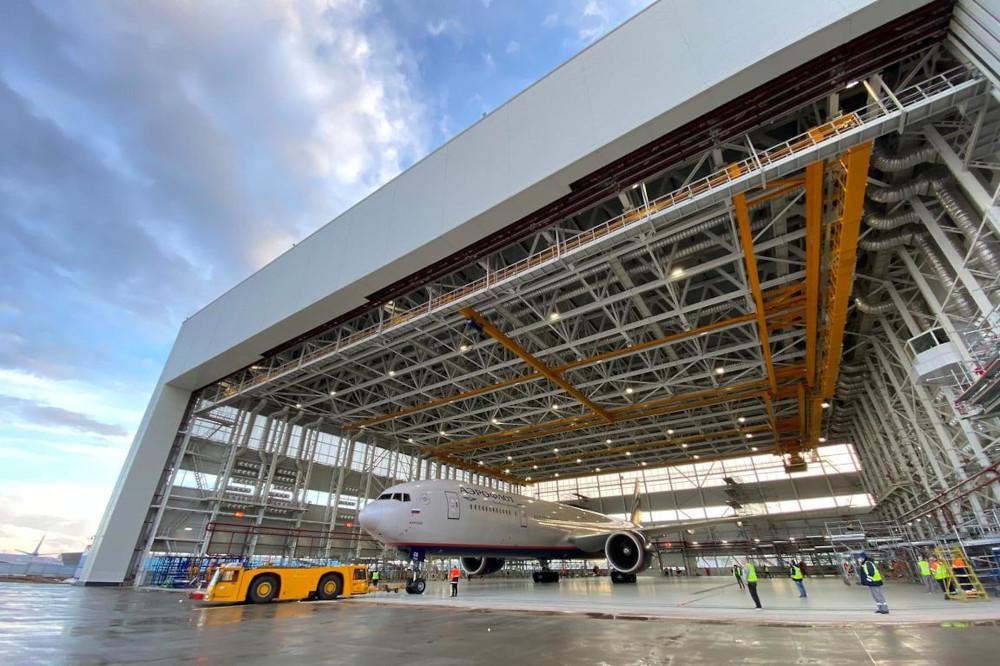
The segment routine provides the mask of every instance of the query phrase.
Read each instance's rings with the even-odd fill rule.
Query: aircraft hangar
[[[407,576],[406,556],[370,538],[357,519],[360,510],[398,483],[443,479],[627,518],[637,482],[643,525],[659,527],[643,578],[721,581],[749,556],[765,569],[783,572],[794,561],[837,581],[854,552],[868,550],[896,578],[888,589],[919,588],[918,560],[937,555],[969,559],[969,584],[986,597],[996,595],[1000,530],[1000,207],[1000,24],[996,2],[976,0],[725,3],[725,23],[700,3],[663,1],[642,11],[185,321],[144,418],[81,576],[86,585],[158,586],[225,561],[359,561]],[[498,577],[518,587],[539,561],[508,561]],[[557,563],[566,577],[609,568],[600,560]],[[551,598],[556,607],[590,603],[572,590]],[[516,605],[516,596],[485,577],[480,583]],[[439,556],[425,566],[450,567],[452,560]]]

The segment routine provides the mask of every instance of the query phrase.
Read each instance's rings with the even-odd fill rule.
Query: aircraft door
[[[521,527],[525,528],[528,526],[527,521],[527,507],[521,504],[519,507],[520,523]]]
[[[447,518],[451,520],[456,520],[460,519],[460,500],[457,492],[451,491],[445,491],[447,506]]]

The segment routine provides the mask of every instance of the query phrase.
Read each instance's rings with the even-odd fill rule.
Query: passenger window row
[[[475,502],[471,503],[471,509],[473,510],[485,512],[499,513],[503,515],[513,515],[516,513],[512,510],[495,506],[481,505]]]

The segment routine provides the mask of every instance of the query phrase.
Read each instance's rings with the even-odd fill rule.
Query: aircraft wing
[[[675,532],[682,532],[688,529],[705,526],[716,525],[731,523],[747,519],[747,516],[729,516],[725,517],[688,521],[657,525],[640,527],[639,530],[646,538],[666,533]]]
[[[644,526],[636,526],[634,531],[638,532],[648,539],[670,532],[682,532],[688,529],[704,526],[732,523],[746,518],[742,516],[728,516],[717,518],[680,522],[662,525]],[[603,532],[571,537],[570,542],[585,552],[597,552],[603,549],[608,538],[613,533],[622,530],[612,530],[614,531]]]

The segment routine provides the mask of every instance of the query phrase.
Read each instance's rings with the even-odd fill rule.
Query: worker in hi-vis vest
[[[757,584],[758,578],[755,566],[749,559],[745,557],[743,571],[749,593],[755,604],[756,609],[763,609],[757,591]]]
[[[935,585],[932,573],[931,566],[925,556],[918,560],[917,564],[921,580],[928,594],[933,594]]]
[[[804,579],[803,568],[804,562],[801,561],[797,563],[793,562],[789,569],[789,575],[796,585],[800,598],[806,598],[807,594],[803,579]]]
[[[948,600],[948,566],[944,561],[937,558],[934,558],[931,563],[931,567],[934,578],[940,587],[941,592],[944,593],[944,598]]]
[[[861,584],[868,587],[873,599],[877,605],[876,613],[883,614],[889,614],[889,608],[882,590],[883,582],[882,576],[875,562],[869,558],[867,554],[863,551],[858,553],[858,559],[860,560],[859,575],[861,580]]]
[[[449,573],[449,577],[451,588],[451,597],[458,597],[458,588],[461,572],[457,567],[453,566]]]

